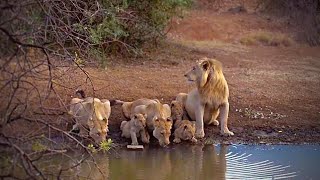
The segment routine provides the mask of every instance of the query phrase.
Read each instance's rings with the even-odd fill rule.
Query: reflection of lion
[[[139,113],[148,115],[147,116],[147,126],[149,131],[153,131],[153,136],[157,138],[159,142],[160,145],[163,146],[167,145],[170,143],[169,138],[171,134],[171,130],[173,122],[172,121],[169,117],[171,116],[171,112],[170,108],[168,104],[162,104],[160,102],[154,103],[153,103],[146,105],[135,106],[134,113]]]
[[[194,142],[198,142],[197,141],[195,137],[195,123],[194,121],[192,122],[188,120],[177,120],[174,125],[175,129],[174,134],[174,143],[180,143],[182,138],[182,140],[189,140],[191,140],[189,141],[196,143]]]
[[[212,123],[216,125],[220,124],[216,120],[220,110],[221,134],[226,135],[233,135],[234,133],[230,131],[227,126],[228,115],[229,111],[229,104],[228,100],[229,92],[228,86],[222,71],[222,66],[220,62],[214,59],[203,58],[188,72],[184,76],[190,81],[194,81],[198,87],[187,94],[181,93],[177,96],[177,100],[180,100],[180,102],[184,103],[184,107],[186,111],[191,119],[196,120],[196,138],[203,138],[205,134],[204,133],[203,123],[210,124]]]
[[[123,137],[130,138],[131,136],[132,141],[132,145],[138,145],[137,137],[140,137],[141,135],[141,139],[143,143],[149,143],[149,139],[150,137],[147,131],[146,130],[146,116],[141,114],[136,114],[132,116],[130,121],[122,121],[121,124],[120,128],[122,132],[121,136]]]
[[[106,139],[106,137],[108,130],[108,121],[111,111],[110,103],[107,99],[100,100],[97,98],[93,98],[89,97],[81,99],[79,98],[74,98],[71,100],[69,113],[75,118],[76,122],[72,129],[80,129],[80,136],[88,136],[87,128],[89,128],[89,135],[94,139],[96,143],[98,143]]]

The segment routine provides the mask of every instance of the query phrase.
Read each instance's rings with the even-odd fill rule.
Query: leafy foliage
[[[16,36],[25,43],[41,45],[45,44],[47,49],[57,54],[72,57],[77,51],[80,58],[91,59],[87,57],[93,57],[96,59],[107,59],[103,56],[110,54],[114,54],[139,53],[142,45],[148,42],[155,42],[165,36],[165,29],[168,23],[173,16],[180,16],[185,8],[191,5],[191,0],[153,0],[149,1],[141,0],[99,0],[95,1],[87,0],[71,0],[65,1],[45,0],[39,1],[31,0],[29,6],[20,1],[15,0],[9,5],[18,4],[11,10],[5,9],[0,15],[8,14],[0,23],[4,27],[12,34],[20,34]],[[9,20],[15,16],[18,10],[25,19]],[[5,46],[9,42],[7,38],[2,38],[0,33],[0,42]],[[6,48],[1,48],[1,51],[6,51]]]

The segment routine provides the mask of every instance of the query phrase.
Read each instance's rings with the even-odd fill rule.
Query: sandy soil
[[[195,62],[198,58],[206,56],[215,58],[223,62],[225,75],[229,84],[230,94],[230,103],[229,128],[236,134],[232,137],[220,137],[218,127],[210,126],[205,128],[206,136],[201,142],[206,143],[218,142],[229,143],[320,143],[320,137],[320,48],[307,46],[299,44],[294,44],[289,47],[256,45],[252,46],[244,46],[239,43],[239,38],[251,32],[262,30],[277,33],[281,32],[293,37],[297,28],[284,26],[281,21],[274,21],[269,17],[259,16],[255,14],[245,13],[236,14],[228,13],[218,13],[208,10],[192,10],[185,19],[174,22],[168,41],[162,44],[156,49],[151,49],[145,54],[148,57],[114,61],[110,63],[107,70],[91,68],[86,68],[95,79],[94,84],[98,90],[96,96],[112,99],[118,99],[129,101],[143,97],[160,99],[164,103],[170,103],[178,93],[191,91],[195,86],[186,82],[183,75]],[[119,124],[124,119],[119,106],[114,106],[110,120],[110,137],[117,142],[124,142],[120,137]]]
[[[99,98],[118,99],[125,101],[130,101],[140,98],[157,98],[164,103],[170,103],[179,92],[187,92],[195,88],[194,84],[188,84],[183,75],[192,67],[196,60],[204,56],[218,59],[223,63],[225,75],[229,85],[230,95],[229,129],[236,134],[232,137],[224,137],[219,134],[220,127],[209,126],[205,128],[206,136],[199,143],[270,143],[274,144],[285,143],[320,143],[320,47],[311,47],[296,43],[288,47],[259,45],[247,46],[240,44],[239,40],[249,34],[261,31],[265,31],[273,33],[282,33],[293,38],[298,31],[297,27],[288,26],[285,22],[269,16],[265,16],[253,13],[243,13],[217,12],[197,8],[190,11],[183,20],[174,20],[167,41],[159,44],[157,48],[148,48],[143,57],[114,59],[108,63],[107,69],[86,66],[84,69],[89,73],[96,91],[94,95]],[[84,74],[77,70],[71,74],[72,79],[64,79],[65,83],[74,87],[64,92],[62,97],[66,102],[70,102],[70,97],[79,86],[85,90],[90,97],[94,94]],[[117,143],[123,144],[130,141],[120,137],[120,124],[124,119],[120,105],[112,106],[112,112],[109,122],[109,136]],[[72,127],[70,122],[68,127]]]

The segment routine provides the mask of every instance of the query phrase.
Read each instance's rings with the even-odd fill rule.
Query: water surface
[[[151,180],[177,180],[208,179],[208,180],[221,179],[319,179],[320,175],[319,165],[320,159],[320,145],[261,145],[257,146],[241,145],[208,145],[204,146],[196,145],[176,145],[168,148],[161,148],[159,147],[151,148],[146,147],[143,151],[132,151],[123,149],[104,154],[100,153],[94,156],[94,162],[88,157],[82,154],[68,154],[49,157],[44,161],[40,162],[41,169],[47,174],[57,174],[60,168],[67,169],[61,173],[61,179],[100,179],[123,180],[138,180],[142,179]],[[72,165],[76,168],[69,169]],[[77,166],[80,161],[84,162]]]

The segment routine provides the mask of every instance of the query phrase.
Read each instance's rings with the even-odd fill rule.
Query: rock
[[[143,145],[127,145],[128,150],[129,149],[136,150],[143,150],[144,149]]]

